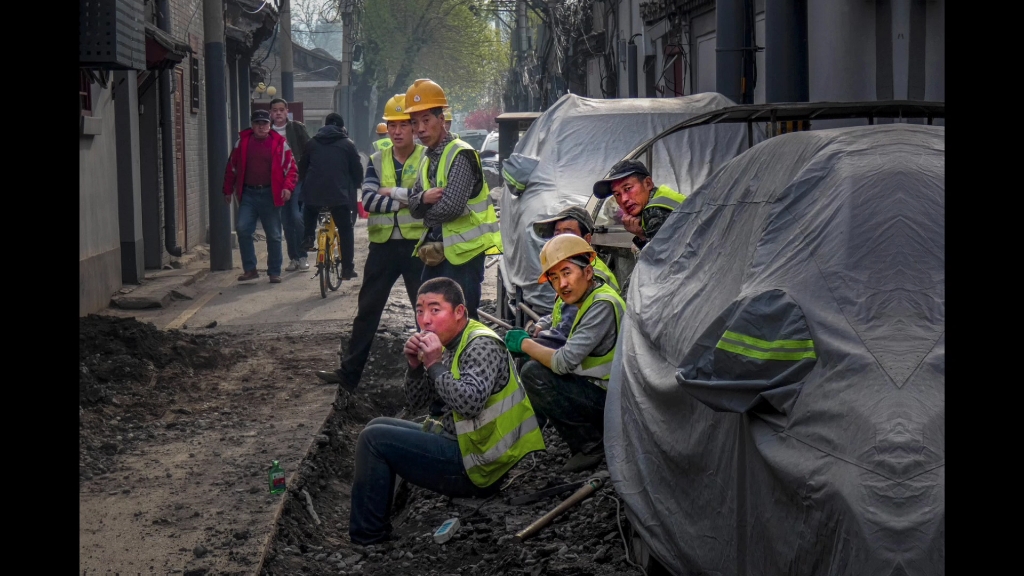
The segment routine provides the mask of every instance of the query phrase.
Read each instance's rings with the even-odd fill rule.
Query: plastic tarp
[[[667,220],[656,238],[642,251],[633,274],[607,398],[605,428],[609,471],[630,519],[656,558],[675,574],[811,574],[944,574],[944,127],[893,124],[787,134],[765,141],[731,161],[700,186]]]
[[[689,96],[669,98],[591,99],[569,94],[564,96],[537,118],[516,145],[513,156],[514,179],[526,188],[517,196],[510,193],[507,183],[502,187],[500,229],[505,250],[500,269],[506,285],[523,287],[525,301],[536,310],[547,313],[553,306],[555,295],[549,286],[536,284],[540,271],[539,253],[545,241],[534,233],[533,222],[553,216],[570,205],[585,206],[591,197],[594,182],[604,177],[610,168],[638,145],[688,118],[733,105],[732,101],[718,93],[703,93]],[[686,195],[715,170],[747,148],[746,125],[731,124],[680,131],[680,136],[654,148],[652,174],[656,184],[666,184]]]

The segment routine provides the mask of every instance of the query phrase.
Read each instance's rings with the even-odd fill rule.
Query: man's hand
[[[419,359],[421,339],[419,333],[413,333],[405,344],[403,352],[411,368],[418,368],[421,364]]]
[[[381,195],[386,197],[390,197],[393,189],[392,187],[389,187],[385,188],[378,188],[377,193]]]
[[[234,194],[227,194],[229,195],[224,195],[224,199],[226,204],[229,206],[231,206],[234,196]]]
[[[506,332],[504,340],[507,348],[510,352],[518,354],[523,353],[522,346],[523,341],[529,339],[529,334],[524,330],[515,329]]]
[[[291,190],[286,189],[282,191],[282,196],[285,202],[287,202],[290,198],[292,194]]]
[[[623,224],[626,230],[636,236],[642,239],[646,239],[642,228],[640,218],[638,217],[627,215],[623,215]]]
[[[429,369],[431,366],[440,360],[444,350],[443,346],[436,334],[431,332],[427,332],[420,336],[419,349],[424,367]]]
[[[428,204],[435,204],[441,199],[444,189],[442,188],[435,187],[425,191],[422,196],[422,202]]]
[[[535,338],[544,328],[540,325],[531,320],[526,323],[525,330],[530,336]]]

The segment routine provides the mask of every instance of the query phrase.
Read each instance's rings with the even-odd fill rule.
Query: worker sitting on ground
[[[535,222],[534,231],[539,238],[547,239],[564,234],[570,234],[581,237],[589,243],[591,242],[594,223],[589,213],[583,207],[570,206],[553,217]],[[566,305],[562,299],[556,297],[551,314],[543,317],[536,323],[529,323],[526,328],[530,335],[548,347],[559,348],[564,344],[578,309],[572,305]],[[619,285],[615,276],[599,256],[593,260],[594,277],[619,292]]]
[[[417,294],[416,317],[422,331],[411,336],[403,349],[408,363],[405,386],[409,410],[423,408],[436,398],[443,400],[445,410],[439,422],[429,418],[422,424],[390,418],[375,418],[357,437],[349,535],[354,543],[365,545],[387,540],[391,531],[389,516],[397,474],[412,484],[452,497],[488,496],[498,491],[507,472],[528,453],[546,449],[531,403],[520,385],[511,358],[501,340],[490,328],[468,317],[462,290],[454,280],[442,277],[424,281]]]
[[[594,249],[582,238],[566,234],[557,236],[546,243],[540,254],[542,272],[538,283],[548,282],[565,304],[578,306],[578,310],[564,345],[558,350],[545,346],[530,338],[525,330],[511,330],[506,334],[505,341],[509,352],[527,354],[531,359],[524,364],[520,372],[523,385],[539,417],[544,417],[551,422],[573,454],[561,470],[575,472],[595,468],[604,456],[603,431],[605,397],[620,323],[626,304],[613,288],[595,280],[592,262],[597,257]]]
[[[670,213],[685,200],[685,196],[664,185],[655,187],[650,172],[644,164],[638,160],[623,160],[613,166],[609,177],[594,183],[593,192],[595,196],[602,199],[612,195],[624,213],[623,224],[627,231],[635,236],[633,243],[638,249],[642,249],[656,234]]]

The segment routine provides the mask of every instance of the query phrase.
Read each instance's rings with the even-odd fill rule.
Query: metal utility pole
[[[351,72],[353,56],[353,48],[352,27],[353,19],[350,5],[344,0],[338,0],[341,2],[342,32],[343,36],[341,60],[342,64],[339,81],[342,98],[339,112],[342,116],[344,121],[352,130],[355,126],[352,117],[352,105],[353,93],[351,83]],[[367,136],[351,131],[358,146]]]
[[[177,257],[182,256],[182,247],[177,244],[176,218],[175,155],[171,97],[171,70],[165,69],[160,74],[159,112],[161,136],[164,207],[165,248],[170,255]],[[159,14],[159,28],[167,33],[172,34],[169,0],[163,0],[158,4]],[[179,85],[177,90],[184,90]],[[185,178],[183,173],[180,177]]]
[[[807,0],[765,0],[765,72],[758,75],[764,78],[766,102],[805,102],[809,101]]]
[[[739,104],[753,103],[753,82],[754,50],[752,12],[752,0],[716,0],[716,91],[724,95]]]
[[[291,25],[290,0],[281,0],[280,17],[279,22],[281,37],[280,49],[281,59],[281,97],[290,103],[294,98],[293,48],[292,44]]]
[[[231,228],[230,207],[226,205],[220,192],[228,156],[228,140],[227,99],[225,81],[226,58],[224,36],[225,29],[223,0],[203,0],[205,51],[207,138],[210,263],[211,271],[228,270],[232,269]]]

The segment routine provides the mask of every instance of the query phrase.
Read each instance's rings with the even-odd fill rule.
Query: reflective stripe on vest
[[[450,222],[442,223],[442,231],[445,259],[454,265],[463,264],[481,253],[493,248],[502,253],[503,249],[496,212],[489,196],[489,190],[486,179],[482,179],[481,191],[467,202],[467,207],[459,217]],[[469,144],[456,138],[445,146],[439,159],[435,183],[431,182],[428,175],[430,164],[429,158],[421,164],[421,176],[424,190],[434,187],[444,188],[447,182],[447,177],[457,154],[463,150],[469,150],[482,173],[479,155]]]
[[[612,305],[615,314],[616,336],[621,322],[621,317],[625,310],[625,302],[616,291],[606,284],[598,287],[586,298],[580,306],[567,338],[571,339],[582,318],[596,301],[606,301]],[[598,356],[592,354],[586,357],[576,369],[571,372],[596,380],[595,384],[602,388],[607,389],[607,381],[610,377],[612,361],[618,344],[606,353]]]
[[[687,197],[671,189],[665,185],[660,185],[654,192],[645,208],[654,207],[658,207],[667,209],[673,212]],[[646,230],[646,225],[643,221],[643,217],[641,213],[641,227]]]
[[[486,487],[497,481],[524,456],[531,452],[546,449],[531,403],[521,386],[510,355],[506,354],[508,365],[508,382],[504,388],[488,398],[483,409],[475,418],[463,419],[456,410],[452,412],[464,466],[471,481],[479,487]],[[478,321],[470,320],[453,355],[451,374],[456,379],[460,379],[459,359],[469,342],[478,337],[488,337],[503,342],[495,332]]]
[[[601,279],[604,283],[612,288],[618,293],[620,289],[617,279],[600,257],[595,257],[593,265],[595,276]],[[561,315],[564,302],[557,296],[551,315],[551,328],[556,328],[561,321]]]
[[[417,240],[421,238],[426,230],[422,220],[414,218],[407,207],[403,207],[396,213],[370,213],[367,223],[368,236],[371,242],[380,243],[386,242],[390,238],[396,219],[403,238],[410,240]],[[374,153],[371,157],[371,161],[378,170],[380,177],[380,187],[397,187],[412,188],[418,177],[418,173],[426,148],[421,145],[416,145],[413,151],[404,164],[400,184],[394,170],[393,157],[394,148],[390,147]]]

